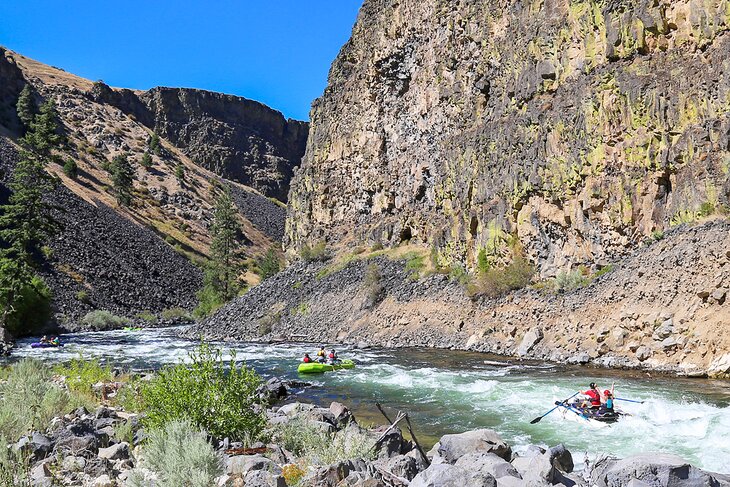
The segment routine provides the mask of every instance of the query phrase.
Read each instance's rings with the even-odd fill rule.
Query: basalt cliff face
[[[429,246],[439,265],[461,264],[473,268],[482,249],[493,262],[507,257],[507,235],[515,235],[543,278],[580,265],[596,269],[631,253],[647,236],[719,211],[730,198],[730,33],[730,2],[723,0],[543,0],[524,1],[365,0],[352,35],[332,67],[326,92],[313,106],[307,154],[292,184],[285,242],[292,256],[303,245],[325,240],[334,245],[379,244],[392,247],[406,241]]]

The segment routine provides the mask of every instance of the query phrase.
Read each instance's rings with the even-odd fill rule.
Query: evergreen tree
[[[281,264],[275,248],[273,245],[257,262],[257,266],[259,270],[259,274],[262,279],[266,279],[278,273],[281,269]]]
[[[212,236],[211,253],[211,264],[206,277],[206,284],[212,286],[221,301],[225,302],[230,300],[236,296],[239,289],[237,282],[238,268],[234,265],[236,246],[237,248],[236,236],[240,231],[237,219],[237,211],[234,205],[229,188],[225,187],[222,193],[217,199],[213,223],[211,229]]]
[[[159,156],[161,151],[161,145],[159,135],[155,132],[153,132],[148,144],[149,149],[156,155]]]
[[[185,166],[181,164],[177,164],[179,165],[176,168],[175,175],[178,181],[181,185],[185,182],[185,177],[186,173],[185,170]]]
[[[113,159],[110,167],[111,171],[111,176],[115,194],[118,204],[122,206],[131,206],[134,175],[134,171],[126,156],[127,155],[118,155]]]
[[[25,129],[30,128],[36,109],[36,107],[33,99],[33,95],[29,84],[26,84],[20,94],[16,106],[17,114]]]
[[[20,141],[27,147],[35,152],[39,155],[45,158],[50,157],[52,148],[58,148],[61,144],[63,137],[57,133],[58,129],[58,116],[56,111],[54,102],[48,99],[40,108],[39,113],[35,116],[30,124],[30,129]]]
[[[153,161],[151,155],[147,150],[143,155],[140,164],[143,168],[148,169],[152,167],[153,163]]]
[[[68,177],[72,179],[76,179],[78,175],[78,165],[74,160],[69,158],[64,164],[63,168],[64,172]]]

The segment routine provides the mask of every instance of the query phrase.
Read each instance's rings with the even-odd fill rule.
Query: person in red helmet
[[[591,408],[600,408],[602,401],[601,402],[602,397],[600,392],[595,383],[593,382],[589,384],[589,389],[581,393],[587,397],[587,406]]]
[[[605,402],[604,407],[606,412],[611,413],[615,412],[614,411],[614,399],[613,394],[611,390],[605,390],[604,393]]]

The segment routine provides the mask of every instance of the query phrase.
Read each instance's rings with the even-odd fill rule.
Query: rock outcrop
[[[350,41],[343,47],[330,72],[328,89],[313,105],[309,141],[303,164],[292,184],[286,240],[291,255],[301,246],[323,240],[344,246],[362,243],[393,246],[406,241],[431,246],[441,264],[461,263],[473,267],[481,250],[496,263],[505,256],[509,233],[517,237],[544,278],[578,265],[599,268],[635,250],[644,237],[727,207],[730,195],[729,144],[730,42],[727,0],[642,1],[554,0],[516,1],[365,0]]]

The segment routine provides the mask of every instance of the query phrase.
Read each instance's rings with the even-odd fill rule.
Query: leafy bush
[[[590,283],[590,279],[586,274],[583,269],[580,269],[568,272],[560,272],[555,279],[555,289],[559,292],[563,292],[575,290],[584,287]]]
[[[97,358],[86,360],[80,357],[65,364],[55,366],[53,370],[55,374],[66,377],[66,383],[71,391],[89,396],[94,396],[93,385],[102,382],[112,382],[114,379],[114,375],[110,366],[103,366]]]
[[[294,464],[289,464],[282,467],[282,476],[286,482],[287,486],[295,486],[299,484],[305,476],[306,472],[303,468],[298,465]]]
[[[216,484],[215,479],[223,474],[223,464],[222,459],[208,442],[206,434],[187,420],[169,422],[163,428],[151,431],[147,443],[143,449],[142,463],[156,474],[158,480],[153,483],[158,487],[208,487]],[[151,485],[141,470],[135,469],[128,480],[128,485],[135,487]]]
[[[511,291],[521,289],[527,286],[530,282],[534,273],[534,269],[528,259],[519,253],[508,266],[500,267],[493,267],[481,274],[473,281],[469,287],[470,294],[475,295],[483,295],[491,297],[497,297],[505,294]]]
[[[281,270],[281,263],[274,247],[271,247],[262,257],[258,259],[256,265],[259,275],[262,279],[266,279],[275,275]]]
[[[469,275],[467,271],[464,266],[459,263],[454,263],[450,266],[449,273],[449,278],[454,281],[456,281],[463,284],[467,283],[469,279]]]
[[[383,298],[385,290],[382,284],[382,277],[379,265],[375,263],[371,263],[367,266],[363,280],[363,284],[366,292],[366,299],[365,306],[368,310],[379,303]]]
[[[130,321],[126,318],[117,316],[106,310],[96,310],[88,313],[81,319],[81,324],[93,330],[102,331],[122,328]]]
[[[148,169],[152,168],[153,162],[152,157],[148,151],[146,151],[143,155],[142,160],[141,158],[140,164],[143,168]]]
[[[39,276],[34,276],[31,280],[30,284],[23,287],[20,295],[13,304],[14,310],[8,315],[5,325],[6,329],[14,336],[19,336],[32,333],[40,328],[47,323],[51,315],[51,304],[52,294],[50,290],[43,280]],[[4,311],[3,306],[0,304],[0,316]]]
[[[193,321],[192,317],[188,311],[184,309],[179,307],[167,309],[162,311],[161,316],[163,320],[170,321]]]
[[[305,245],[301,248],[300,252],[300,256],[303,261],[308,262],[325,261],[329,259],[329,254],[327,250],[325,241],[321,241],[312,247]]]
[[[151,428],[159,428],[172,421],[188,419],[196,426],[204,429],[217,438],[228,437],[235,440],[258,437],[264,427],[267,418],[258,405],[260,401],[256,392],[261,383],[261,379],[251,368],[235,364],[235,353],[228,364],[222,359],[222,351],[203,343],[196,351],[189,354],[190,363],[165,367],[149,382],[142,385],[141,394],[143,408],[146,413],[145,424]]]
[[[485,248],[480,248],[477,258],[477,268],[480,273],[485,273],[489,271],[491,267],[491,264]]]
[[[63,170],[66,176],[72,179],[76,179],[78,175],[78,165],[73,159],[69,159],[64,163]]]
[[[404,255],[404,259],[406,260],[406,264],[405,269],[410,272],[409,277],[412,279],[417,280],[420,278],[421,274],[425,267],[425,256],[419,254],[415,252],[410,252]]]
[[[613,271],[614,267],[614,265],[610,264],[602,268],[597,272],[595,274],[592,279],[596,279],[600,277]]]
[[[216,289],[211,285],[209,284],[204,286],[196,293],[199,303],[193,312],[193,314],[196,318],[201,319],[211,315],[225,304]]]
[[[90,304],[90,298],[87,291],[85,290],[80,290],[76,295],[76,299],[80,302],[84,303],[85,304]]]
[[[137,318],[145,322],[146,323],[151,324],[153,325],[157,323],[158,319],[156,315],[149,311],[145,311],[138,314]]]
[[[31,359],[23,359],[11,367],[6,381],[0,384],[0,438],[4,438],[9,441],[15,441],[22,435],[36,428],[45,427],[53,417],[64,414],[75,407],[84,403],[80,398],[74,397],[51,382],[51,369],[39,361]]]
[[[315,465],[330,465],[342,461],[353,459],[360,459],[370,460],[374,458],[373,446],[376,441],[363,430],[356,427],[352,427],[335,434],[328,433],[306,421],[299,420],[295,418],[287,423],[274,426],[271,431],[272,441],[281,446],[303,460],[306,464]]]
[[[121,442],[126,442],[130,444],[134,444],[134,436],[135,430],[133,422],[130,420],[126,420],[121,422],[114,426],[114,438]]]

